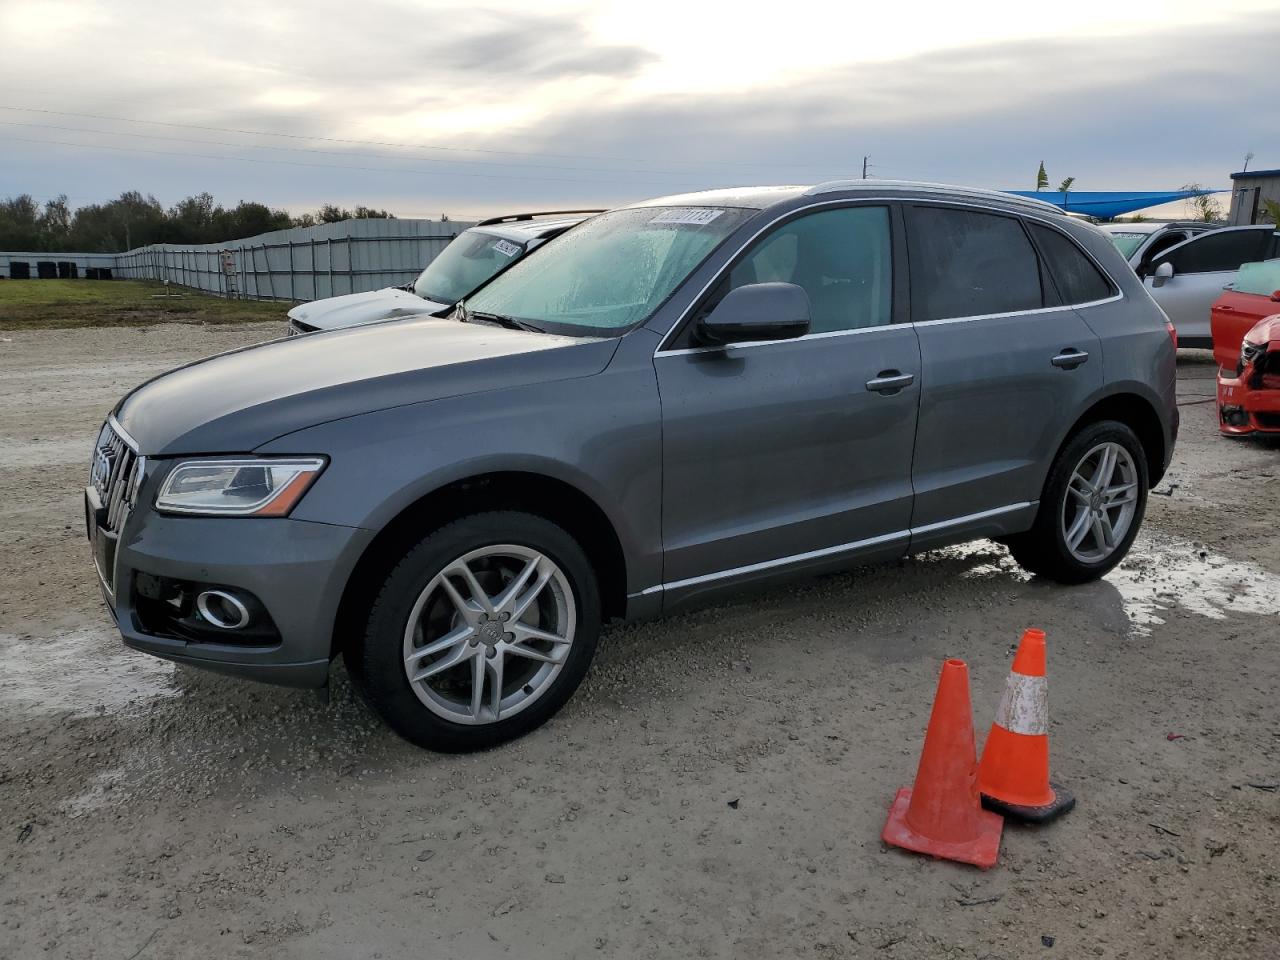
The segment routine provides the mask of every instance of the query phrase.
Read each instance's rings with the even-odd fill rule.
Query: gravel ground
[[[184,669],[123,649],[105,616],[83,540],[79,504],[91,438],[112,401],[138,380],[196,356],[282,334],[282,324],[13,332],[0,337],[0,559],[6,572],[0,603],[0,958],[158,958],[631,957],[1280,957],[1280,808],[1278,447],[1218,438],[1212,414],[1213,369],[1206,352],[1182,360],[1183,438],[1130,558],[1104,582],[1067,589],[1021,575],[1001,547],[985,542],[756,594],[665,622],[608,629],[589,679],[561,715],[535,735],[485,755],[437,757],[394,738],[354,697],[340,665],[334,665],[331,700]],[[968,659],[980,740],[996,707],[1019,632],[1034,624],[1049,633],[1054,774],[1079,796],[1077,811],[1045,829],[1006,828],[1000,865],[989,873],[885,849],[877,839],[894,790],[911,781],[941,659]]]

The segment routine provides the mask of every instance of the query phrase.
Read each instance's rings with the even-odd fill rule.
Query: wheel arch
[[[601,506],[578,487],[562,479],[527,470],[496,470],[449,481],[419,496],[384,523],[359,558],[346,582],[334,622],[329,656],[336,656],[351,639],[360,635],[375,597],[388,573],[410,547],[434,529],[468,514],[496,510],[518,510],[541,517],[562,527],[582,546],[599,578],[602,618],[624,616],[627,600],[626,554],[614,524]]]
[[[1096,400],[1070,427],[1059,444],[1054,458],[1079,431],[1090,424],[1105,420],[1113,420],[1123,423],[1133,430],[1142,445],[1147,465],[1149,486],[1154,487],[1161,479],[1165,471],[1167,441],[1163,424],[1153,403],[1147,398],[1135,392],[1122,392],[1108,395]]]

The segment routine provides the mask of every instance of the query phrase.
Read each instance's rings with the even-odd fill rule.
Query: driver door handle
[[[909,373],[902,373],[897,370],[887,370],[881,372],[874,378],[865,382],[866,389],[870,392],[878,392],[884,395],[893,395],[914,382],[914,375]]]
[[[1088,361],[1089,353],[1073,348],[1065,348],[1051,359],[1051,364],[1056,367],[1069,370],[1077,367]]]

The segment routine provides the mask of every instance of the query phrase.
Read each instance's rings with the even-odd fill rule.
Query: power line
[[[94,150],[104,150],[198,159],[296,166],[313,168],[367,172],[387,172],[403,174],[492,179],[512,180],[513,176],[504,174],[469,173],[458,171],[428,171],[419,169],[312,163],[283,159],[242,157],[149,149],[102,144],[91,144],[44,139],[20,137],[7,137],[12,142],[47,144]],[[521,175],[518,180],[610,185],[621,182],[672,189],[672,184],[630,179],[623,181],[561,177],[542,177]],[[694,176],[692,170],[687,176]]]
[[[588,167],[477,160],[455,160],[418,156],[398,156],[393,154],[356,151],[328,150],[314,148],[257,144],[234,143],[151,134],[5,120],[0,120],[0,125],[33,129],[95,134],[105,136],[168,141],[201,145],[297,152],[345,157],[371,157],[376,159],[411,160],[436,164],[465,164],[469,166],[482,166],[628,174],[629,173],[689,176],[692,171],[650,170],[612,170]]]
[[[473,147],[463,147],[316,136],[183,123],[170,121],[140,120],[134,118],[0,104],[0,110],[4,110],[149,125],[251,136],[286,138],[295,140],[455,152],[583,160],[599,160],[615,162],[650,163],[653,159],[584,154],[564,154],[530,151],[515,151]],[[685,160],[666,158],[664,162],[670,163],[748,167],[814,167],[817,165],[784,161],[755,162],[702,159],[696,160]]]

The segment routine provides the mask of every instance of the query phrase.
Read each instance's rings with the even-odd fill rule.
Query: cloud
[[[47,45],[21,44],[0,63],[0,102],[204,126],[201,130],[0,112],[1,118],[211,141],[209,146],[67,132],[41,134],[0,126],[0,195],[24,191],[100,198],[132,187],[154,192],[167,202],[207,188],[229,203],[244,197],[300,209],[328,200],[391,207],[407,213],[485,213],[529,205],[613,203],[684,190],[745,183],[807,182],[857,173],[867,153],[875,175],[1009,187],[1026,186],[1042,158],[1054,179],[1075,175],[1079,189],[1167,187],[1193,180],[1222,185],[1250,149],[1260,165],[1280,166],[1271,76],[1280,11],[1128,35],[1065,35],[946,48],[895,59],[800,69],[751,88],[710,91],[704,76],[660,92],[646,81],[663,51],[595,34],[589,18],[576,9],[509,10],[382,0],[354,8],[338,0],[265,4],[241,0],[194,8],[120,1],[86,31],[67,24],[61,55],[51,57]],[[120,147],[272,159],[313,166],[198,159],[3,142],[9,134]],[[334,139],[303,141],[228,133],[232,129]],[[455,148],[404,150],[386,144],[408,142]],[[762,50],[742,49],[744,59],[767,54],[767,36]]]
[[[543,15],[473,12],[471,16],[481,22],[458,24],[451,35],[435,40],[424,58],[432,73],[446,71],[453,75],[475,74],[515,81],[587,76],[629,77],[657,57],[653,52],[636,46],[593,42],[589,32],[579,18],[571,15]]]

